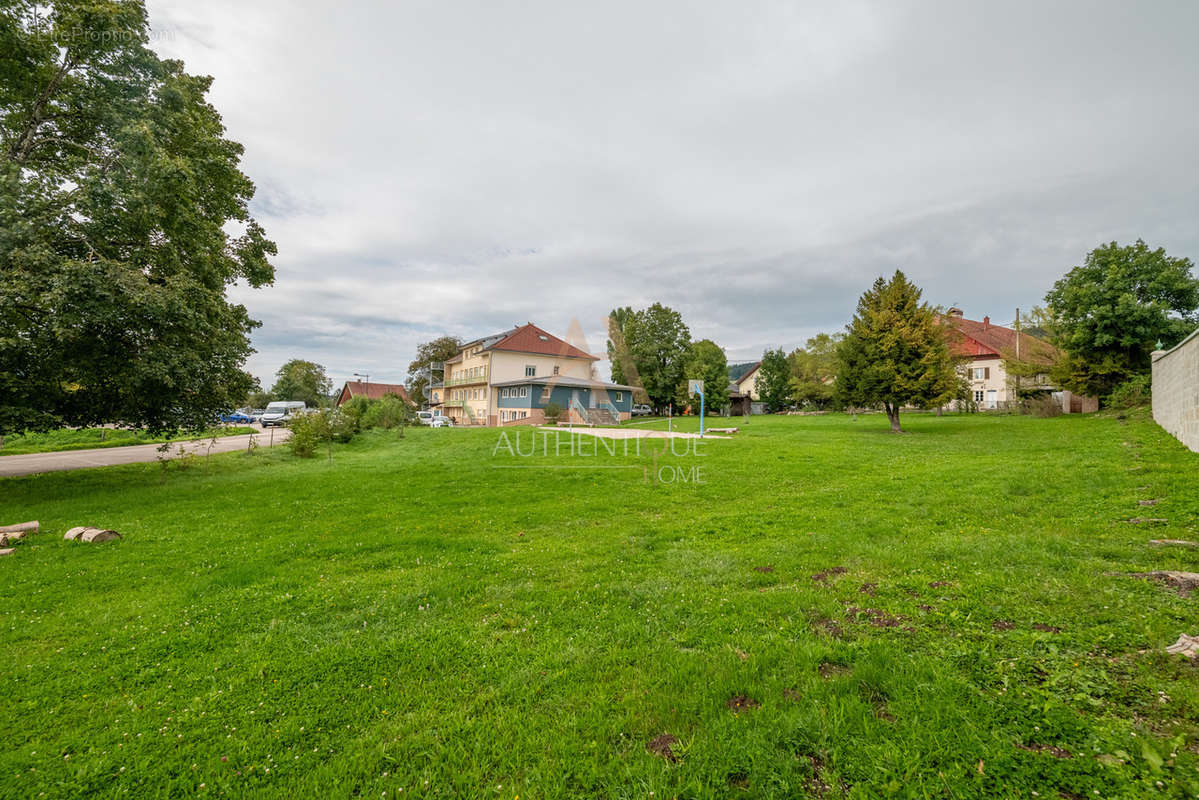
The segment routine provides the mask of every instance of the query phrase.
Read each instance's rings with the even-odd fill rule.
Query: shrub
[[[1151,400],[1151,374],[1142,374],[1134,377],[1118,385],[1108,396],[1106,400],[1109,407],[1127,409],[1147,405]]]
[[[314,456],[318,447],[322,444],[330,440],[332,435],[327,412],[323,411],[306,414],[301,414],[292,418],[288,425],[292,436],[288,439],[287,446],[295,456],[303,458],[310,458]]]
[[[414,416],[411,406],[400,398],[394,395],[385,395],[382,399],[374,402],[366,411],[361,420],[362,428],[381,428],[389,430],[395,428],[400,428],[413,421]]]
[[[563,412],[563,408],[556,403],[551,401],[544,407],[544,415],[547,422],[552,425],[556,425]]]
[[[362,430],[364,417],[369,411],[378,401],[362,396],[358,396],[352,398],[348,401],[339,409],[349,420],[352,427],[355,432]]]
[[[1044,393],[1024,398],[1021,402],[1021,409],[1023,413],[1043,418],[1055,417],[1063,413],[1060,402],[1050,394]]]

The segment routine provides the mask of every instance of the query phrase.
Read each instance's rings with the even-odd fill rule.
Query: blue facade
[[[630,412],[632,405],[632,394],[629,390],[619,389],[607,389],[595,392],[597,399],[592,404],[592,388],[557,385],[551,387],[547,396],[545,383],[531,383],[518,386],[493,388],[497,393],[497,406],[502,409],[544,409],[551,401],[564,409],[572,407],[572,398],[576,398],[584,408],[592,408],[602,402],[610,403],[619,412]],[[519,396],[523,390],[526,396]],[[509,396],[504,396],[505,390]]]

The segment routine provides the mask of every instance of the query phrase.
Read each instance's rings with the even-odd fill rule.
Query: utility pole
[[[1015,324],[1016,340],[1016,350],[1017,372],[1015,376],[1016,400],[1020,402],[1020,375],[1019,370],[1023,367],[1020,363],[1021,359],[1020,310],[1017,306]]]

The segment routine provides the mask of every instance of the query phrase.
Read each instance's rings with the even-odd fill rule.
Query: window
[[[984,399],[984,392],[981,390],[975,390],[974,393],[974,401],[977,403],[982,403]]]
[[[528,397],[529,386],[521,386],[520,389],[520,398],[524,398]]]
[[[553,369],[553,375],[558,375],[559,373],[559,366],[554,364]]]
[[[623,402],[623,392],[614,392],[614,402]]]
[[[536,365],[525,365],[525,377],[536,377]]]
[[[984,380],[989,379],[989,367],[975,367],[973,370],[973,378],[976,380]]]
[[[528,412],[522,411],[521,413],[521,417],[522,419],[527,418],[527,416]]]
[[[503,388],[501,391],[501,398],[508,398],[509,396],[509,391],[511,391],[507,388]]]

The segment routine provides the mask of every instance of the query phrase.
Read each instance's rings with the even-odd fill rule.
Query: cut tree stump
[[[1183,655],[1188,658],[1194,658],[1199,655],[1199,637],[1182,634],[1176,643],[1166,648],[1167,653]]]
[[[0,534],[21,533],[35,533],[39,531],[40,524],[37,520],[17,524],[4,526],[0,526]]]
[[[73,540],[89,543],[99,543],[113,540],[121,538],[120,534],[113,530],[90,527],[77,527],[71,529],[65,534],[64,539]]]

